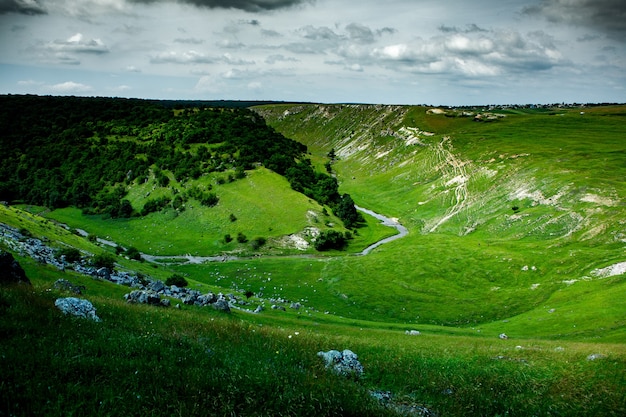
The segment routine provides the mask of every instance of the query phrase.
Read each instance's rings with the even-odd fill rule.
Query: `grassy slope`
[[[193,200],[187,202],[185,211],[180,214],[171,209],[139,218],[106,220],[101,216],[82,216],[79,210],[71,208],[56,210],[46,215],[51,218],[78,228],[84,229],[100,237],[109,238],[123,246],[133,246],[145,253],[156,255],[179,255],[190,254],[204,256],[215,255],[225,252],[250,252],[249,246],[238,244],[236,240],[237,234],[241,232],[250,240],[260,236],[269,240],[262,253],[297,253],[295,249],[288,250],[275,241],[283,236],[301,232],[308,227],[327,229],[326,223],[341,224],[334,216],[322,214],[323,208],[316,202],[299,193],[294,192],[284,178],[264,168],[248,171],[246,179],[220,185],[212,185],[220,200],[216,207],[204,207]],[[130,187],[129,199],[135,207],[140,207],[149,191],[152,198],[167,192],[151,182]],[[366,236],[376,239],[378,235],[389,233],[387,228],[372,223],[370,228],[365,229]],[[206,186],[213,183],[209,177],[194,183]],[[229,245],[224,242],[225,234],[230,234],[234,240]],[[355,242],[355,247],[361,247],[367,243],[364,238]],[[237,220],[231,222],[229,214],[234,214]],[[177,183],[169,185],[181,189]]]
[[[130,289],[40,265],[29,258],[17,257],[35,286],[32,290],[0,287],[0,371],[2,375],[0,413],[10,415],[204,415],[208,414],[267,415],[396,415],[375,405],[367,390],[391,390],[397,404],[425,406],[441,415],[619,415],[624,413],[623,391],[626,354],[623,344],[602,344],[513,338],[501,341],[496,335],[497,329],[479,329],[370,322],[343,318],[306,308],[282,312],[269,309],[258,315],[235,311],[227,318],[210,309],[183,306],[181,310],[126,305],[121,297]],[[312,287],[333,289],[331,281],[312,281],[341,260],[263,259],[180,268],[190,274],[192,286],[220,273],[217,266],[227,268],[220,283],[227,288],[233,280],[244,290],[247,284],[264,280],[266,296],[272,295],[269,287],[291,285],[290,294],[302,295],[305,306],[328,303],[328,295],[311,291]],[[0,207],[0,221],[30,230],[35,237],[48,236],[51,245],[67,243],[93,253],[101,249],[82,238],[64,231],[44,219],[13,208]],[[103,323],[94,323],[63,317],[53,306],[55,297],[71,295],[51,289],[52,282],[60,277],[87,287],[84,297],[93,302]],[[333,376],[324,370],[316,351],[349,348],[357,353],[366,370],[366,377],[357,383]],[[117,258],[124,268],[151,268],[153,276],[162,278],[172,271]],[[344,306],[337,305],[338,314],[350,311],[349,300],[339,296]],[[576,285],[579,297],[586,297],[594,289]],[[421,336],[405,336],[404,329],[420,328]],[[589,354],[605,354],[605,359],[587,361]]]
[[[357,203],[399,219],[411,229],[410,236],[384,247],[365,258],[336,259],[325,267],[321,275],[329,284],[329,292],[351,301],[339,314],[353,317],[419,323],[482,326],[493,331],[510,331],[519,336],[598,338],[623,341],[623,308],[619,307],[619,297],[626,289],[624,276],[582,283],[593,269],[624,261],[623,237],[625,156],[623,108],[591,108],[582,116],[574,110],[562,110],[554,114],[530,111],[510,113],[495,123],[477,123],[468,118],[456,118],[427,114],[426,108],[393,108],[369,106],[276,106],[259,109],[279,131],[308,145],[314,154],[323,155],[334,147],[341,160],[335,166],[343,192],[349,192]],[[422,145],[408,145],[392,133],[402,132],[402,127],[419,128]],[[329,305],[341,303],[337,297]],[[555,314],[544,313],[554,308]]]

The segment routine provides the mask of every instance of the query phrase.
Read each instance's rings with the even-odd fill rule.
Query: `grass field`
[[[123,221],[85,215],[71,208],[45,213],[46,219],[12,207],[0,207],[0,222],[23,228],[57,246],[70,245],[89,252],[112,251],[57,227],[49,218],[154,255],[209,255],[225,253],[260,256],[230,261],[187,265],[142,263],[118,257],[119,267],[162,279],[179,272],[200,291],[251,293],[249,310],[262,303],[266,308],[260,315],[236,310],[227,318],[210,309],[184,306],[179,310],[126,305],[121,298],[127,289],[68,272],[63,273],[18,256],[35,285],[32,291],[3,288],[0,300],[4,338],[2,368],[8,382],[1,386],[6,414],[90,415],[99,414],[203,415],[206,410],[222,415],[398,415],[401,406],[423,406],[441,416],[492,415],[622,415],[626,413],[626,275],[599,276],[596,270],[626,261],[626,143],[625,106],[542,110],[501,110],[498,120],[486,123],[453,114],[434,114],[423,107],[282,105],[258,109],[277,130],[308,145],[314,163],[321,166],[332,148],[340,158],[332,165],[342,192],[349,193],[358,205],[400,220],[410,233],[361,257],[354,254],[393,231],[368,217],[347,250],[321,254],[282,247],[281,239],[310,227],[343,229],[314,202],[290,190],[285,180],[264,169],[251,170],[245,180],[218,185],[204,177],[221,199],[215,208],[192,205],[181,213],[169,211]],[[94,324],[65,319],[51,306],[59,291],[49,289],[56,278],[66,277],[87,287],[86,297],[94,302],[104,323]],[[324,371],[316,351],[347,348],[357,353],[367,372],[359,381],[346,381]],[[269,243],[256,253],[246,244],[222,242],[226,232],[235,237],[241,230],[248,238],[267,237]],[[394,408],[379,406],[368,393],[379,390],[392,392]],[[272,310],[272,298],[302,303],[301,309]],[[137,206],[145,194],[159,189],[130,188],[130,200]],[[21,354],[28,358],[20,374],[10,367]],[[30,334],[27,345],[31,356],[21,351],[23,334]],[[419,330],[419,337],[405,334],[406,330]]]

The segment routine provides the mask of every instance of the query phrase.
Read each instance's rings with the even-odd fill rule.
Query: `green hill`
[[[33,283],[33,288],[0,286],[2,415],[110,415],[621,415],[625,413],[625,241],[626,107],[438,109],[411,106],[278,104],[200,114],[200,104],[129,103],[138,108],[126,117],[127,103],[95,101],[123,109],[99,120],[75,116],[70,99],[50,98],[58,103],[50,136],[40,128],[25,140],[49,147],[56,140],[72,140],[90,152],[129,152],[136,161],[132,176],[125,165],[99,164],[122,176],[105,175],[81,191],[71,183],[94,177],[94,172],[38,157],[21,143],[15,127],[5,131],[0,195],[12,204],[0,205],[0,222],[20,231],[20,244],[4,233],[0,248],[14,254]],[[131,289],[66,268],[65,272],[22,249],[30,236],[58,253],[70,247],[79,249],[85,262],[109,256],[117,269],[145,282],[183,275],[192,290],[233,295],[231,315],[171,299],[180,309],[127,304],[122,297]],[[338,196],[348,194],[359,205],[396,220],[408,228],[408,235],[359,256],[361,249],[395,232],[367,214],[361,227],[346,229],[336,215]],[[84,287],[83,297],[95,303],[101,324],[63,317],[54,307],[55,298],[69,295],[52,284],[61,277]],[[356,351],[365,369],[365,377],[351,380],[328,373],[316,352],[331,349]],[[320,252],[312,248],[318,234],[328,230],[351,236],[346,249]],[[294,150],[262,155],[246,145],[264,136]],[[212,144],[217,119],[236,130],[241,121],[252,134],[235,134]],[[149,261],[130,260],[120,246],[137,248]],[[323,197],[330,178],[337,182],[334,198]],[[371,395],[388,392],[391,399],[384,406]],[[9,126],[11,117],[4,106],[2,126]],[[127,200],[132,210],[125,217],[120,200]],[[157,202],[151,212],[140,213],[149,201]],[[176,142],[186,134],[202,142]],[[202,204],[209,194],[217,196],[216,204]]]

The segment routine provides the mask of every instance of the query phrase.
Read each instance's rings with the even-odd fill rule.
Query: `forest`
[[[344,199],[339,193],[336,179],[326,173],[316,172],[306,155],[307,149],[305,145],[285,137],[266,124],[263,118],[245,107],[229,105],[218,107],[211,101],[209,107],[203,107],[201,102],[173,102],[135,99],[0,95],[0,124],[3,128],[0,143],[0,200],[46,206],[52,209],[69,206],[81,208],[84,212],[122,217],[145,215],[168,206],[179,208],[186,199],[192,198],[207,206],[218,204],[219,196],[209,190],[192,187],[185,193],[174,197],[149,200],[142,208],[134,207],[124,198],[130,185],[147,181],[152,174],[160,186],[167,186],[171,177],[181,184],[215,172],[225,173],[227,181],[235,181],[245,177],[245,171],[262,165],[287,178],[292,188],[341,213],[346,212]],[[354,210],[348,209],[345,217],[348,227],[354,226]]]

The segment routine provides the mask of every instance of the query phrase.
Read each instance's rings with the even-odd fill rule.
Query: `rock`
[[[124,295],[124,297],[128,303],[146,304],[155,305],[162,305],[160,296],[156,292],[149,290],[135,290],[130,293]]]
[[[392,397],[392,393],[389,391],[382,391],[378,390],[376,391],[370,391],[370,395],[374,398],[378,400],[381,404],[385,405],[389,403],[391,401]]]
[[[273,304],[271,307],[271,309],[277,310],[286,311],[285,307],[280,305]]]
[[[499,336],[500,339],[504,340],[508,339],[508,337],[505,333],[501,333]]]
[[[414,330],[409,330],[405,331],[405,334],[413,336],[418,335],[420,335],[420,331]]]
[[[362,366],[358,359],[357,355],[346,348],[342,353],[336,350],[332,350],[325,352],[320,351],[317,355],[324,359],[326,367],[331,369],[337,374],[342,376],[358,378],[362,375],[364,371]]]
[[[149,289],[157,293],[162,291],[165,290],[166,286],[162,281],[158,280],[154,280],[147,286],[148,288]]]
[[[75,285],[68,281],[64,279],[59,279],[53,284],[53,288],[60,290],[65,291],[71,292],[78,295],[81,295],[86,288],[87,287],[80,285],[82,286]]]
[[[295,309],[297,310],[301,308],[301,304],[298,302],[293,302],[295,303],[291,303],[290,306],[291,309]]]
[[[596,354],[592,354],[587,357],[588,362],[589,361],[593,361],[603,359],[607,358],[606,357],[606,355],[597,353]]]
[[[15,283],[32,285],[30,281],[27,277],[23,269],[15,259],[11,253],[0,250],[0,284],[13,284]]]
[[[108,268],[104,267],[100,268],[96,271],[98,277],[102,278],[106,280],[111,280],[111,273]]]
[[[264,309],[265,308],[261,305],[258,305],[254,311],[254,313],[259,313],[263,311]]]
[[[230,307],[228,303],[225,298],[220,298],[212,304],[214,309],[225,312],[225,313],[229,313],[231,312]]]
[[[216,295],[212,293],[206,293],[208,294],[198,296],[194,302],[194,304],[201,306],[207,306],[205,305],[216,303],[217,299]]]
[[[160,305],[164,307],[170,307],[171,303],[170,299],[165,298],[160,300]]]
[[[93,305],[88,300],[71,297],[66,298],[60,298],[55,301],[55,306],[60,309],[63,313],[79,317],[86,318],[99,322],[102,320],[96,315],[96,311]]]

